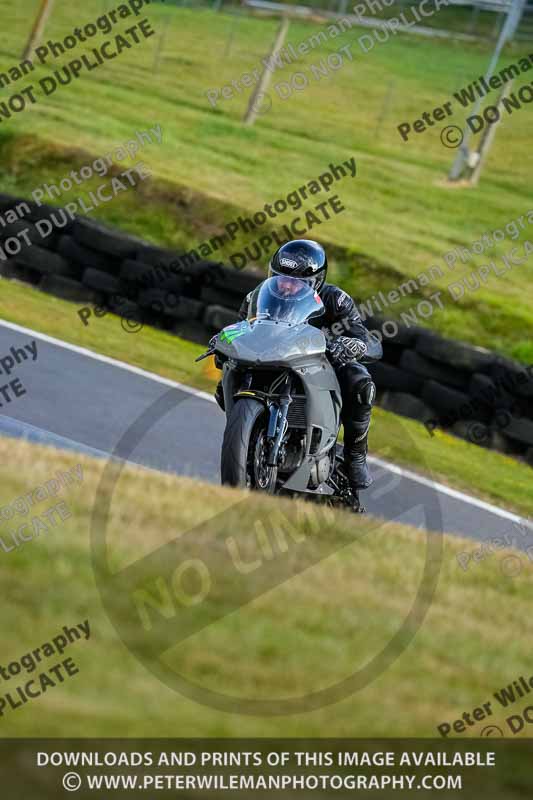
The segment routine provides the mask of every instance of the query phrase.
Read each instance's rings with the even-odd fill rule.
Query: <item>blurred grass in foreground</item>
[[[68,648],[81,673],[1,719],[2,736],[272,736],[435,737],[436,726],[489,699],[493,693],[520,675],[533,672],[528,644],[531,627],[529,608],[530,565],[515,579],[504,578],[494,557],[462,571],[455,555],[474,544],[444,535],[442,570],[427,617],[404,653],[366,688],[331,706],[303,714],[259,718],[241,714],[220,712],[186,699],[161,683],[134,658],[117,635],[103,609],[93,573],[89,540],[90,519],[104,462],[14,440],[0,439],[1,470],[0,503],[2,507],[79,462],[83,468],[83,484],[65,489],[58,498],[34,505],[29,515],[41,514],[59,499],[67,501],[72,517],[51,531],[9,553],[0,553],[0,572],[4,588],[2,663],[8,663],[50,638],[60,628],[89,618],[92,637]],[[107,541],[111,562],[119,570],[174,540],[181,558],[193,547],[216,572],[217,551],[231,535],[248,558],[262,524],[274,543],[272,525],[292,530],[285,553],[274,547],[275,559],[263,562],[252,577],[260,584],[265,570],[298,572],[311,549],[327,557],[180,643],[173,643],[181,621],[177,610],[165,662],[197,685],[233,696],[267,699],[299,696],[330,685],[354,672],[386,645],[406,617],[420,583],[426,552],[425,534],[412,528],[340,512],[319,512],[307,504],[247,494],[128,466],[121,474],[113,496]],[[227,569],[204,602],[186,611],[199,619],[217,610],[219,602],[230,605],[242,576]],[[119,593],[111,601],[121,634],[131,635],[134,646],[147,650]],[[215,524],[216,532],[202,552],[202,535]],[[509,712],[498,708],[490,721],[500,725]],[[4,538],[15,523],[3,521],[0,532]],[[438,554],[431,552],[432,569],[438,564]],[[479,736],[480,723],[468,733]]]

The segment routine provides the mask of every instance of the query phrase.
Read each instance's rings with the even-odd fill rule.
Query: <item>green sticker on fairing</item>
[[[220,335],[220,340],[226,342],[230,344],[237,338],[247,332],[248,326],[248,322],[243,322],[235,324],[225,327]]]

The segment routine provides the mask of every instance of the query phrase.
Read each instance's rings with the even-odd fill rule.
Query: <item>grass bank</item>
[[[441,271],[429,286],[389,307],[393,316],[413,305],[427,291],[441,291],[444,308],[421,322],[448,335],[494,348],[529,363],[533,362],[533,316],[528,300],[532,271],[530,258],[500,276],[494,273],[476,289],[475,277],[457,301],[448,290],[450,282],[461,283],[490,259],[497,262],[515,246],[521,256],[530,225],[506,236],[476,256],[471,247],[481,236],[525,216],[530,205],[529,110],[523,108],[503,118],[478,189],[446,188],[443,182],[456,151],[442,146],[438,124],[404,142],[396,126],[442,104],[485,71],[491,47],[399,35],[363,54],[357,42],[360,27],[331,38],[315,23],[291,22],[288,43],[318,42],[294,64],[275,70],[273,84],[290,81],[294,72],[304,71],[310,84],[284,101],[272,86],[272,108],[251,128],[240,124],[250,92],[242,89],[211,107],[206,92],[227,85],[259,65],[275,34],[277,21],[152,4],[146,12],[157,34],[113,61],[80,77],[1,125],[5,150],[0,178],[2,190],[26,193],[44,178],[56,180],[64,176],[64,152],[77,148],[98,157],[151,125],[161,124],[164,143],[146,149],[142,156],[154,173],[151,195],[140,209],[133,199],[117,200],[97,210],[96,215],[162,244],[190,249],[218,232],[238,213],[251,214],[323,173],[332,164],[355,157],[358,167],[357,179],[343,179],[335,186],[347,211],[312,227],[308,233],[332,246],[334,275],[360,299],[390,290],[438,265]],[[4,10],[4,48],[0,56],[0,70],[18,63],[33,5],[25,0]],[[63,5],[55,9],[46,32],[52,38],[64,38],[80,21],[77,9]],[[346,46],[354,57],[345,59],[341,68],[316,80],[311,68]],[[221,248],[217,255],[225,259],[265,232],[261,229]],[[71,59],[68,53],[57,61],[37,68],[30,76],[34,83]],[[468,248],[471,254],[448,269],[443,255],[457,247]],[[466,110],[453,100],[453,113],[445,122],[465,128]],[[527,55],[527,45],[506,49],[502,67]],[[83,9],[87,22],[102,13],[99,0],[88,0]],[[290,209],[274,220],[276,230],[304,212]],[[38,150],[52,146],[58,155],[44,166]],[[9,138],[24,137],[21,146]]]
[[[488,558],[464,571],[457,565],[457,554],[473,544],[443,536],[440,575],[426,618],[405,651],[384,672],[373,671],[368,686],[330,705],[303,713],[262,717],[240,713],[239,698],[264,699],[298,697],[331,686],[365,665],[392,639],[411,607],[425,568],[426,542],[421,531],[338,512],[322,512],[305,504],[246,494],[128,466],[118,478],[112,498],[106,540],[112,570],[118,581],[108,602],[113,626],[104,610],[92,568],[89,530],[104,462],[12,440],[0,439],[0,507],[5,507],[77,464],[81,481],[63,487],[54,498],[36,500],[25,517],[19,512],[0,526],[4,542],[13,529],[64,501],[71,516],[9,553],[0,553],[0,573],[4,588],[3,664],[17,659],[52,638],[63,626],[89,620],[91,636],[68,647],[80,673],[2,718],[3,736],[34,736],[52,736],[200,736],[327,736],[378,737],[436,736],[436,726],[482,703],[521,674],[532,674],[528,645],[530,564],[513,580],[502,575],[498,558]],[[129,593],[159,570],[172,570],[193,554],[202,559],[214,580],[202,602],[171,615],[162,627],[161,609],[147,608],[155,629],[141,630],[133,613]],[[225,693],[235,698],[234,714],[192,701],[163,684],[131,654],[135,648],[150,667],[160,651],[166,668],[202,689]],[[242,561],[260,563],[245,576],[228,556],[231,540]],[[261,560],[257,536],[260,530],[271,540],[275,558]],[[431,535],[430,572],[439,566],[439,539]],[[495,709],[491,722],[501,725],[509,711]],[[192,635],[178,642],[176,623]],[[482,721],[461,736],[479,735]],[[243,579],[249,593],[243,606]]]

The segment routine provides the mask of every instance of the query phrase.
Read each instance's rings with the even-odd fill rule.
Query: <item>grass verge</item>
[[[462,571],[456,554],[473,544],[453,537],[431,535],[430,571],[439,569],[439,548],[442,543],[440,575],[426,618],[405,651],[384,672],[372,671],[368,686],[331,705],[304,713],[262,717],[242,713],[241,698],[284,701],[334,685],[365,665],[391,640],[414,602],[426,559],[425,535],[418,530],[339,512],[315,510],[315,506],[248,494],[127,466],[120,475],[113,494],[106,542],[113,572],[121,576],[108,600],[113,626],[104,610],[92,568],[89,530],[104,462],[13,440],[0,439],[0,506],[4,508],[66,470],[81,464],[81,482],[63,487],[54,498],[36,500],[25,517],[20,512],[0,525],[4,542],[18,525],[42,515],[59,501],[66,502],[71,517],[9,553],[0,552],[0,573],[4,588],[3,663],[18,659],[56,634],[63,626],[89,620],[92,636],[68,648],[80,674],[2,718],[3,736],[34,736],[37,717],[39,736],[245,736],[432,737],[437,726],[484,702],[519,675],[532,673],[528,646],[530,563],[515,580],[503,577],[496,555]],[[130,598],[145,579],[159,603],[151,581],[160,568],[167,575],[195,553],[213,578],[200,604],[174,608],[164,621],[159,610],[146,606],[153,628],[141,629]],[[154,653],[162,651],[165,666],[202,689],[225,693],[236,700],[233,714],[191,700],[162,683],[131,654],[133,648],[153,667]],[[268,560],[259,545],[259,531],[270,540],[274,555]],[[501,725],[510,711],[494,705],[493,723]],[[182,591],[195,594],[198,584],[181,584]],[[481,721],[462,735],[480,735]],[[237,564],[259,562],[244,574]],[[176,638],[183,629],[190,635],[180,641]]]

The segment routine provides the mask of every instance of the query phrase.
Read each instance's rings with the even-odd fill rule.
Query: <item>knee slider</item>
[[[373,405],[376,395],[376,387],[373,381],[369,380],[362,385],[359,389],[358,393],[356,394],[357,402],[362,405]]]

